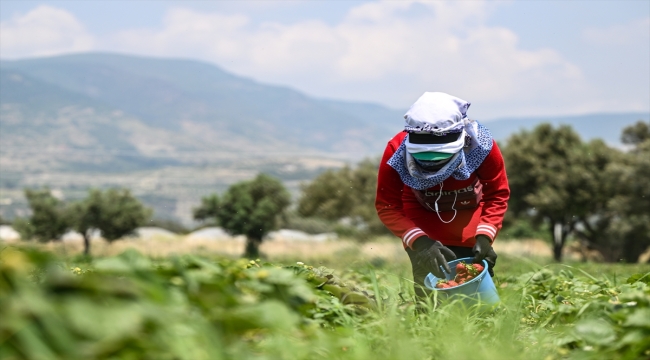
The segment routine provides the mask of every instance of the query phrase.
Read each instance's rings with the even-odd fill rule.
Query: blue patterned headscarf
[[[411,108],[405,116],[406,122],[406,131],[430,131],[435,135],[438,129],[446,132],[450,130],[455,131],[465,129],[466,139],[465,147],[460,151],[452,156],[448,163],[439,170],[431,172],[424,169],[420,166],[406,149],[407,135],[387,163],[398,172],[403,183],[416,190],[424,190],[440,184],[450,176],[459,180],[466,180],[482,163],[491,151],[493,144],[493,139],[489,130],[475,120],[468,119],[465,113],[469,106],[468,102],[443,93],[425,93]]]

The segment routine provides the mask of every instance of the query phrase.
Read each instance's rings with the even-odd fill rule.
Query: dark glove
[[[493,269],[496,263],[497,255],[491,245],[491,241],[487,236],[483,235],[476,235],[476,243],[473,249],[474,256],[473,263],[481,263],[484,258],[488,264],[488,270],[491,276],[493,276]]]
[[[441,265],[450,274],[451,270],[446,262],[456,259],[456,256],[453,252],[438,241],[435,241],[426,236],[422,236],[415,240],[412,246],[413,250],[416,252],[415,259],[418,265],[439,278],[445,278],[445,275],[440,268]]]

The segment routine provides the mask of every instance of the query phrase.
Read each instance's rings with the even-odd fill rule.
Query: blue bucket
[[[438,292],[438,296],[448,297],[454,295],[464,295],[469,300],[468,303],[475,303],[479,302],[491,305],[497,304],[500,300],[498,293],[491,276],[489,275],[487,262],[483,259],[484,270],[475,278],[465,283],[455,287],[443,289],[435,288],[436,283],[441,279],[430,273],[425,278],[424,283],[427,288]],[[450,261],[448,264],[452,273],[445,273],[445,280],[451,280],[455,278],[456,274],[456,265],[460,262],[473,263],[473,258],[469,257]]]

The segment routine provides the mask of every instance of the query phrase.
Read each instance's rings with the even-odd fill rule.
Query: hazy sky
[[[0,0],[0,59],[11,59],[90,51],[110,51],[151,56],[178,57],[207,61],[230,71],[262,82],[289,86],[316,97],[369,101],[404,110],[425,91],[443,91],[473,102],[469,114],[478,119],[520,115],[559,115],[609,111],[650,111],[650,1],[479,1],[132,1],[56,1]]]

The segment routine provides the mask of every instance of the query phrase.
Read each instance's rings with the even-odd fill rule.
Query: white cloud
[[[71,14],[64,10],[42,5],[23,15],[18,15],[6,21],[0,22],[0,57],[7,59],[14,58],[51,55],[72,52],[87,51],[93,49],[94,41],[93,37],[87,33],[83,25]]]
[[[486,116],[536,111],[571,111],[575,103],[562,100],[575,92],[586,91],[580,69],[552,49],[524,50],[519,47],[517,35],[508,29],[486,25],[486,20],[495,5],[488,2],[464,2],[389,1],[367,3],[351,9],[344,20],[334,26],[314,20],[290,24],[270,23],[252,24],[246,16],[205,13],[179,8],[169,10],[161,30],[127,30],[115,35],[109,45],[116,50],[146,54],[199,58],[217,63],[229,70],[265,81],[293,86],[316,96],[373,101],[403,108],[409,105],[424,91],[445,91],[475,102],[489,102],[492,106],[483,106]],[[539,101],[539,96],[562,102],[563,109],[549,109],[544,100]]]
[[[626,24],[620,24],[614,25],[604,28],[588,28],[583,31],[583,38],[590,43],[597,45],[626,45],[643,44],[647,45],[650,41],[650,17],[645,17],[647,18],[638,19]]]
[[[471,115],[481,118],[502,116],[567,114],[594,111],[647,110],[648,102],[643,93],[621,95],[608,84],[592,76],[586,80],[584,71],[553,48],[524,49],[516,33],[509,29],[488,24],[489,16],[501,6],[499,2],[479,1],[404,1],[369,2],[352,8],[340,22],[333,24],[314,19],[291,23],[269,22],[257,23],[247,16],[194,10],[187,8],[169,8],[159,28],[130,28],[95,39],[74,16],[64,10],[41,6],[26,14],[1,23],[1,57],[11,58],[96,49],[148,55],[193,58],[215,63],[230,71],[266,82],[290,86],[316,96],[376,102],[405,109],[425,91],[444,91],[473,102]],[[647,47],[649,18],[636,23],[605,29],[589,29],[584,32],[583,37],[604,47],[603,42],[629,47],[630,40]]]

